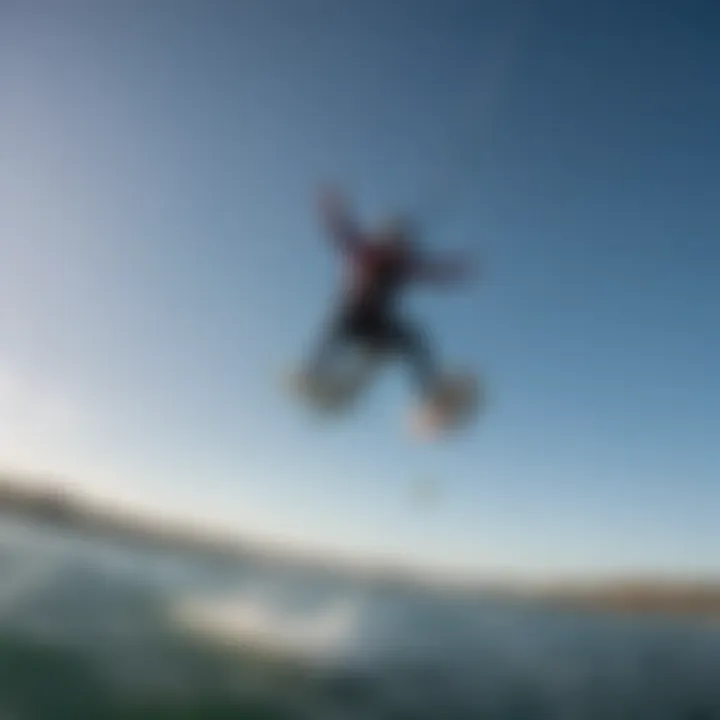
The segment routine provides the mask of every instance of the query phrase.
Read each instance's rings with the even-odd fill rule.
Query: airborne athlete
[[[332,191],[324,191],[320,199],[320,212],[324,228],[335,246],[341,253],[347,267],[347,278],[341,298],[305,373],[307,383],[318,386],[326,379],[339,352],[351,345],[372,353],[378,352],[399,355],[409,363],[421,401],[427,409],[442,401],[441,377],[426,334],[419,328],[400,317],[397,305],[403,292],[411,283],[451,284],[467,276],[470,269],[467,263],[457,259],[430,259],[419,249],[414,231],[401,219],[391,220],[378,230],[367,231],[360,228],[340,196]]]

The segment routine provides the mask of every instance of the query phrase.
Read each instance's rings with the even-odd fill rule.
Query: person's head
[[[380,245],[399,255],[410,255],[417,251],[417,239],[415,229],[406,217],[392,216],[385,220],[374,234],[376,242]]]

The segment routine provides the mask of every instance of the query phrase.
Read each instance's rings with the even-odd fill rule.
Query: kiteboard
[[[422,440],[432,440],[469,425],[485,400],[484,386],[478,376],[468,372],[444,373],[433,396],[424,402],[412,408],[407,419],[407,426],[412,436]],[[326,415],[336,415],[348,412],[371,382],[384,358],[381,353],[362,352],[355,358],[355,362],[319,376],[314,376],[304,371],[290,372],[286,377],[286,387],[295,398],[312,409]]]

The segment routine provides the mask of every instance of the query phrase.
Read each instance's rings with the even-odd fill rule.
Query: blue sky
[[[718,249],[720,11],[713,2],[575,3],[277,0],[95,3],[47,0],[0,5],[0,459],[7,466],[56,471],[103,495],[314,547],[480,572],[507,568],[524,573],[601,573],[636,567],[671,572],[714,572],[720,565],[720,450],[720,357]],[[304,355],[333,297],[337,268],[313,214],[314,189],[329,178],[347,189],[364,221],[396,208],[417,211],[431,249],[470,249],[486,262],[484,281],[462,291],[413,293],[408,304],[432,328],[443,360],[483,371],[493,399],[486,417],[470,433],[436,446],[418,446],[401,433],[410,387],[400,368],[387,371],[356,414],[335,427],[313,423],[279,391],[278,375]],[[407,498],[417,479],[438,481],[442,498],[432,511],[419,512]]]

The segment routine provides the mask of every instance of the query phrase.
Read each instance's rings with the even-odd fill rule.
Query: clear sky
[[[716,278],[720,259],[720,6],[715,2],[480,2],[281,0],[0,1],[0,459],[6,466],[58,471],[105,495],[223,523],[241,532],[286,538],[335,551],[389,555],[446,567],[592,573],[628,567],[709,572],[720,569],[720,287]],[[430,448],[405,438],[401,421],[409,406],[409,384],[399,368],[387,371],[357,413],[334,427],[314,423],[279,390],[278,375],[305,354],[334,294],[336,265],[313,214],[314,189],[330,178],[349,191],[364,221],[395,208],[417,211],[432,249],[471,248],[487,263],[484,280],[464,291],[414,293],[409,306],[432,327],[443,360],[483,371],[493,400],[484,421],[463,436]],[[417,478],[439,481],[443,493],[436,507],[420,513],[407,496]]]

